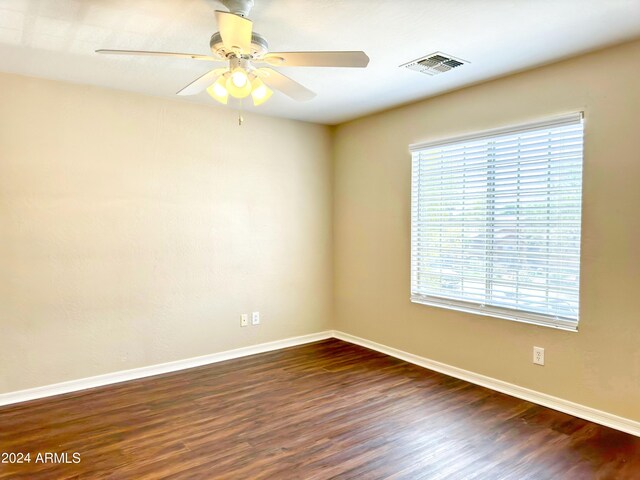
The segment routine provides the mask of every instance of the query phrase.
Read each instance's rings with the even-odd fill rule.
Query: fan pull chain
[[[238,126],[242,126],[244,120],[242,115],[243,99],[240,99],[240,107],[238,113]]]

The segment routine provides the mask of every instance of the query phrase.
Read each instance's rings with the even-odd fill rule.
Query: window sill
[[[507,320],[571,332],[578,332],[578,326],[577,322],[571,322],[567,320],[555,319],[541,315],[531,314],[524,312],[510,311],[506,309],[500,309],[496,307],[489,307],[444,299],[413,294],[410,299],[412,303],[414,303],[457,311]]]

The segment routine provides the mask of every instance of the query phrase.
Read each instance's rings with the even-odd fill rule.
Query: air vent
[[[468,62],[440,52],[437,52],[402,65],[399,67],[403,67],[426,74],[431,76],[446,72],[459,67],[470,62]]]

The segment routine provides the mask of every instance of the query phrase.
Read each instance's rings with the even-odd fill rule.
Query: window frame
[[[563,115],[556,116],[538,121],[497,128],[463,135],[409,145],[412,165],[411,188],[411,242],[410,249],[411,283],[410,302],[415,303],[469,313],[559,329],[574,332],[578,331],[580,304],[580,285],[582,281],[582,247],[582,225],[584,156],[584,112],[580,111]],[[480,304],[475,301],[468,301],[436,296],[417,292],[414,265],[416,243],[414,221],[416,194],[416,177],[414,165],[416,159],[415,155],[432,148],[482,140],[487,140],[504,135],[510,135],[548,128],[566,126],[582,124],[582,138],[583,144],[581,164],[580,191],[580,238],[578,250],[579,255],[578,266],[578,312],[576,320],[569,319],[565,317],[556,316],[504,307]]]

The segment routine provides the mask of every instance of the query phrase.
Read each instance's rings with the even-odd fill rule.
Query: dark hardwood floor
[[[160,376],[0,408],[0,452],[31,452],[31,464],[0,464],[0,479],[307,479],[592,479],[640,479],[640,439],[400,361],[366,349],[334,339]],[[73,462],[73,453],[80,453],[80,464],[34,463],[38,453],[68,453],[68,461]]]

